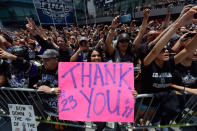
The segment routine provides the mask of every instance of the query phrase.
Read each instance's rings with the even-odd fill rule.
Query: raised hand
[[[193,7],[193,5],[192,4],[188,5],[184,6],[184,7],[180,14],[180,17],[183,15]]]
[[[27,16],[26,19],[28,23],[26,25],[27,29],[35,30],[36,28],[35,22],[34,22],[31,17],[30,20]]]
[[[17,58],[16,56],[7,52],[1,48],[0,49],[0,58],[4,58],[14,60]]]
[[[120,16],[116,16],[112,21],[111,28],[114,29],[118,27],[119,26],[118,19]]]
[[[144,12],[144,17],[149,17],[150,13],[150,9],[145,9]]]
[[[28,19],[30,18],[26,17],[27,22],[26,27],[29,32],[33,35],[37,35],[39,32],[38,28],[35,23],[32,19],[33,18]]]
[[[190,9],[177,20],[176,23],[177,23],[179,27],[184,26],[186,26],[193,23],[197,23],[197,19],[194,18],[194,14],[196,14],[197,12],[197,6],[195,6]]]

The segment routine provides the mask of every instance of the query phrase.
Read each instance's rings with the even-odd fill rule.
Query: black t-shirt
[[[6,75],[5,76],[8,83],[9,87],[16,88],[32,88],[35,83],[36,83],[38,79],[37,74],[38,76],[38,67],[32,62],[19,58],[16,59],[18,60],[12,61],[2,60],[1,58],[0,63],[0,74]]]
[[[169,87],[173,80],[173,72],[175,68],[174,58],[172,57],[170,57],[169,61],[165,61],[162,68],[158,67],[154,61],[149,65],[147,66],[142,66],[142,73],[141,86],[140,93],[156,93],[158,92],[171,90],[171,88]]]
[[[111,57],[114,63],[115,62],[134,62],[135,61],[134,57],[135,56],[127,51],[125,55],[122,54],[120,50],[116,49],[115,50]]]
[[[59,50],[59,62],[70,62],[70,59],[73,53],[72,52],[70,49],[65,50],[67,51]]]
[[[37,84],[38,86],[45,85],[50,87],[51,88],[57,88],[58,86],[58,72],[57,68],[56,70],[49,71],[51,70],[47,70],[43,67],[41,71],[41,73],[40,77],[41,77]],[[58,116],[58,99],[57,95],[53,94],[49,94],[44,93],[43,92],[41,96],[44,104],[44,108],[46,113],[51,115],[54,116]]]
[[[197,88],[197,61],[193,61],[191,65],[192,66],[187,67],[181,64],[176,65],[175,74],[174,80],[173,83],[177,85],[191,88]]]
[[[34,37],[36,38],[36,39],[43,49],[43,50],[50,49],[54,49],[58,51],[59,53],[59,61],[62,62],[70,62],[70,59],[73,53],[71,49],[67,49],[64,51],[56,47],[51,43],[46,40],[45,40],[38,35]]]
[[[8,65],[3,59],[0,59],[0,75],[5,75]]]
[[[146,56],[147,56],[149,52],[148,51],[148,43],[145,41],[144,41],[139,45],[138,50],[138,57],[143,61]]]

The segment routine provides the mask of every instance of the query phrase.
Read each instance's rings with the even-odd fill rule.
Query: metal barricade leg
[[[93,129],[93,122],[86,121],[85,124],[86,126],[85,131],[95,131],[97,129]]]

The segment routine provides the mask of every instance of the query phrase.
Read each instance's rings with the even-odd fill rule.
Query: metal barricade
[[[108,122],[106,127],[111,127],[105,130],[116,130],[119,128],[126,130],[140,129],[151,128],[177,127],[179,127],[184,126],[182,127],[191,126],[197,126],[197,96],[188,94],[183,96],[186,98],[186,99],[184,103],[184,109],[179,112],[173,119],[171,119],[168,125],[154,125],[153,121],[160,106],[160,104],[156,105],[154,105],[155,96],[152,94],[141,94],[137,96],[135,106],[135,115],[134,122],[132,123],[112,123]],[[75,122],[59,120],[57,117],[55,119],[54,117],[49,115],[44,111],[43,102],[41,98],[41,94],[36,91],[38,90],[34,89],[22,88],[15,88],[1,87],[0,90],[0,118],[8,118],[5,120],[9,120],[9,113],[8,104],[14,104],[33,105],[36,117],[36,121],[40,123],[46,123],[55,125],[59,125],[63,126],[80,128],[92,130],[98,129],[95,123],[93,122]],[[6,123],[0,123],[0,129],[4,124]],[[148,98],[148,103],[147,101]]]
[[[67,127],[73,127],[87,129],[96,129],[95,123],[94,125],[93,122],[77,122],[60,120],[56,117],[51,116],[45,112],[43,105],[43,101],[42,100],[41,95],[36,89],[22,88],[17,88],[1,87],[0,90],[0,118],[10,118],[9,113],[8,104],[14,104],[31,105],[34,107],[34,111],[36,116],[36,121],[40,123],[45,123],[55,125],[59,125]],[[0,130],[1,128],[1,127],[6,123],[2,123],[1,125],[0,123]],[[9,119],[8,121],[10,121]]]
[[[178,96],[183,98],[184,96],[185,102],[182,102],[184,108],[179,111],[180,112],[176,114],[174,118],[169,121],[169,124],[165,125],[162,125],[158,124],[154,125],[154,123],[153,119],[155,118],[159,108],[162,103],[159,104],[155,106],[154,104],[155,96],[154,94],[141,94],[136,97],[135,115],[135,119],[134,123],[131,123],[130,128],[131,129],[136,129],[153,128],[157,128],[176,127],[182,127],[193,126],[197,126],[197,104],[196,99],[197,101],[197,97],[196,95],[186,94],[177,94]],[[148,97],[149,99],[149,103],[143,104],[144,102]]]
[[[135,106],[135,111],[134,122],[132,123],[110,123],[113,125],[110,127],[115,127],[113,128],[119,127],[119,130],[121,127],[121,130],[129,130],[127,131],[134,130],[140,130],[154,128],[173,128],[178,127],[178,128],[182,127],[186,127],[197,126],[197,96],[189,94],[185,94],[180,96],[182,97],[186,97],[187,100],[183,103],[184,105],[184,109],[183,109],[172,118],[167,125],[161,125],[158,123],[154,123],[153,119],[155,118],[161,103],[157,105],[154,105],[154,103],[155,99],[156,99],[154,94],[141,94],[137,96]],[[147,101],[146,101],[148,98],[148,104]],[[146,104],[143,103],[145,102]]]

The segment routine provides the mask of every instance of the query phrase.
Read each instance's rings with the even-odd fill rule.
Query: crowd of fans
[[[119,16],[115,17],[110,26],[101,24],[90,26],[77,27],[73,25],[64,27],[61,31],[51,26],[50,29],[43,29],[42,27],[38,27],[31,18],[27,18],[26,28],[12,33],[4,30],[0,30],[0,86],[6,86],[14,88],[37,88],[39,92],[44,92],[43,99],[47,112],[54,116],[58,116],[57,104],[50,105],[50,103],[57,102],[57,97],[60,93],[58,86],[58,62],[132,62],[136,66],[141,66],[141,75],[139,72],[135,72],[135,76],[136,80],[135,85],[135,91],[132,92],[136,98],[137,94],[148,93],[154,93],[157,99],[154,101],[154,105],[161,103],[153,123],[168,124],[170,120],[174,118],[183,108],[184,103],[181,100],[184,95],[180,95],[185,91],[192,93],[197,94],[197,33],[195,24],[197,20],[194,16],[197,12],[197,6],[189,5],[185,6],[180,15],[175,21],[171,21],[169,13],[166,17],[162,24],[156,21],[149,21],[150,9],[144,9],[144,17],[141,26],[138,27],[133,20],[130,25],[118,23]],[[142,104],[146,105],[150,101],[148,100]]]

